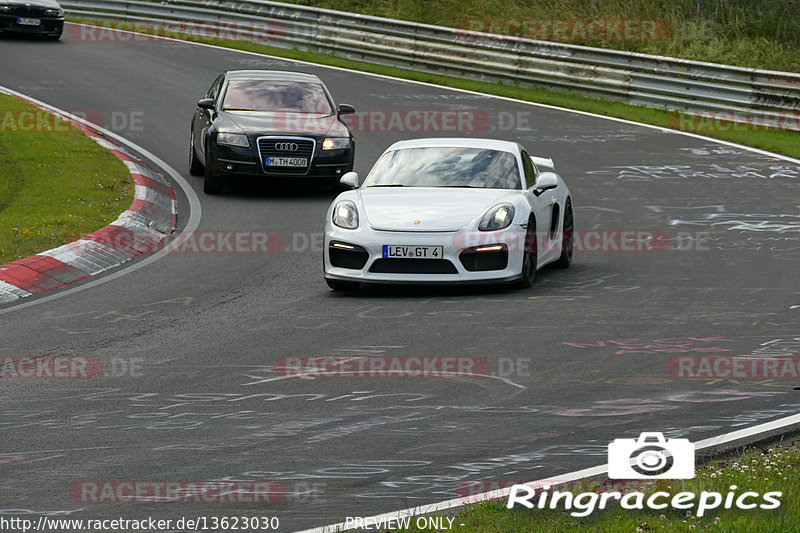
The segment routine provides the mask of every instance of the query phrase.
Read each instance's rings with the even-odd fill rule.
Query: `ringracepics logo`
[[[694,445],[686,439],[671,439],[667,443],[662,433],[642,433],[638,439],[617,439],[608,446],[608,478],[613,479],[690,479],[694,477]]]
[[[692,492],[686,491],[676,493],[661,491],[646,493],[642,490],[624,491],[597,491],[577,493],[567,490],[550,492],[551,485],[537,482],[512,485],[506,507],[510,509],[518,504],[529,509],[564,509],[576,517],[584,517],[615,504],[626,510],[662,510],[668,508],[683,510],[696,509],[696,517],[703,517],[707,511],[721,508],[747,510],[758,508],[765,510],[776,509],[781,506],[782,492],[776,491],[761,494],[751,491],[740,491],[736,485],[730,485],[727,494],[713,491]],[[694,445],[686,439],[675,439],[665,440],[662,433],[645,433],[637,439],[617,439],[608,446],[608,479],[646,480],[665,479],[690,479],[694,477]]]

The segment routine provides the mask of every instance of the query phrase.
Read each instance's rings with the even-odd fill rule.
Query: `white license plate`
[[[306,167],[308,163],[308,158],[298,158],[276,157],[266,157],[265,160],[265,166],[298,167]]]
[[[40,19],[30,18],[18,18],[17,23],[20,25],[25,25],[36,26],[40,25],[41,21]]]
[[[383,245],[382,254],[383,258],[410,258],[443,259],[443,246],[417,246],[395,245]]]

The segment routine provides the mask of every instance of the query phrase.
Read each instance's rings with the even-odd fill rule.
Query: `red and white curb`
[[[0,267],[0,304],[47,291],[93,276],[131,260],[156,248],[163,239],[175,231],[177,220],[177,205],[174,191],[163,176],[89,126],[72,120],[71,116],[39,105],[19,95],[8,92],[12,96],[22,99],[72,124],[120,159],[128,168],[135,185],[134,196],[131,206],[109,225],[74,242],[4,265]]]

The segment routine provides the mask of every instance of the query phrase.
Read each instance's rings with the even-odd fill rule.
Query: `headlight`
[[[4,5],[0,5],[0,12],[6,12],[10,11],[10,6]]]
[[[220,132],[217,136],[217,143],[220,144],[235,146],[248,147],[249,143],[246,135],[242,134],[234,133],[224,133]]]
[[[485,214],[480,223],[478,229],[481,231],[491,231],[505,229],[510,225],[514,217],[514,207],[510,204],[500,204],[493,207]]]
[[[358,213],[355,204],[349,200],[343,200],[334,207],[332,220],[335,225],[345,229],[357,229],[359,225]]]
[[[343,149],[350,148],[350,139],[347,137],[337,137],[333,138],[325,138],[322,143],[322,150],[328,150]]]
[[[61,9],[47,9],[44,11],[44,15],[50,17],[59,17],[64,15],[64,11]],[[1,11],[3,9],[1,8],[0,8]]]

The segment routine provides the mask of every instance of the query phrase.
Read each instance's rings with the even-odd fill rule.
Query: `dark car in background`
[[[5,32],[40,35],[48,39],[58,40],[62,35],[64,22],[64,11],[56,0],[0,0],[0,34]]]
[[[221,192],[225,182],[236,177],[255,178],[262,182],[281,178],[337,184],[342,175],[352,170],[355,146],[351,132],[342,120],[341,115],[355,112],[353,106],[343,104],[336,106],[327,88],[317,76],[298,72],[263,70],[230,70],[220,75],[197,105],[191,124],[190,147],[190,174],[204,176],[204,191],[210,195]]]

